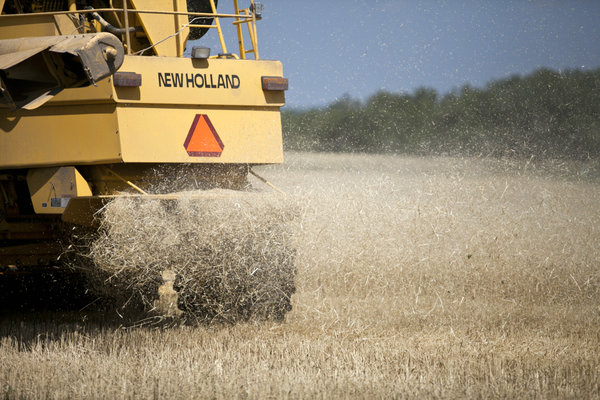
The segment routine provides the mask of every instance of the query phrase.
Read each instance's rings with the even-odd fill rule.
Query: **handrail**
[[[128,5],[128,0],[124,0],[123,3],[123,11],[125,30],[126,44],[127,50],[126,48],[127,54],[131,54],[130,36],[129,27],[129,19],[128,8],[127,3]]]
[[[259,59],[258,44],[257,36],[256,21],[256,16],[254,12],[250,12],[250,10],[245,11],[251,14],[251,23],[248,23],[247,26],[251,39],[253,47],[252,50],[254,53],[256,59]],[[255,6],[254,0],[250,0],[252,7],[253,10]]]
[[[202,13],[198,12],[190,12],[155,10],[146,10],[128,9],[127,12],[130,13],[155,14],[174,15],[185,15],[197,17],[239,18],[252,19],[252,15],[238,14]],[[124,8],[98,8],[86,10],[84,9],[79,9],[75,11],[60,11],[50,12],[30,13],[4,14],[0,15],[0,18],[25,17],[32,16],[51,16],[58,15],[81,14],[96,12],[123,12]]]
[[[246,59],[246,54],[250,53],[254,54],[255,59],[259,59],[258,46],[256,32],[256,19],[254,13],[251,13],[249,9],[244,9],[240,11],[238,4],[238,0],[234,0],[234,9],[237,14],[248,17],[244,20],[237,18],[232,23],[237,29],[240,56],[242,59]],[[252,48],[248,50],[245,49],[244,41],[243,37],[242,24],[246,24],[250,38]],[[250,0],[253,8],[254,6],[254,0]]]
[[[236,19],[233,23],[236,28],[237,33],[238,37],[238,44],[239,48],[240,56],[242,59],[246,59],[246,55],[243,36],[243,32],[242,28],[240,24],[243,21],[239,18],[236,18]],[[236,14],[240,14],[238,2],[238,0],[233,0],[234,6],[234,10]]]
[[[213,19],[217,29],[220,42],[223,53],[227,53],[226,43],[225,42],[222,31],[219,17],[215,16]],[[211,7],[212,10],[214,14],[217,14],[216,10],[216,6],[214,0],[209,0]]]
[[[258,47],[256,29],[256,16],[248,9],[240,10],[238,6],[238,0],[234,0],[235,13],[217,13],[214,0],[210,0],[212,13],[201,12],[152,10],[147,10],[129,9],[126,1],[123,2],[123,8],[110,7],[106,8],[86,9],[32,13],[6,14],[0,15],[0,19],[5,18],[26,17],[34,15],[37,16],[45,16],[68,15],[110,12],[116,14],[122,13],[125,27],[125,38],[127,54],[131,54],[131,49],[128,14],[147,14],[214,18],[215,24],[209,25],[203,25],[190,23],[182,26],[182,31],[185,27],[208,28],[216,28],[218,32],[219,38],[223,53],[228,53],[220,24],[219,18],[236,19],[231,23],[236,27],[238,38],[238,42],[241,59],[246,59],[246,54],[250,53],[254,53],[255,59],[259,59]],[[241,25],[246,24],[252,45],[252,49],[246,49],[244,44],[243,33]],[[251,4],[254,5],[254,0],[250,0]]]

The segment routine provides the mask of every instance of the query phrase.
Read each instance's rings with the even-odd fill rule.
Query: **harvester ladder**
[[[233,0],[234,4],[235,21],[233,23],[236,27],[238,37],[239,51],[241,59],[247,59],[246,55],[252,53],[255,59],[259,59],[258,42],[257,38],[256,19],[256,14],[250,10],[255,8],[254,0],[251,0],[251,8],[240,10],[238,0]],[[209,0],[214,18],[214,25],[190,24],[189,27],[196,28],[215,28],[217,29],[220,42],[223,53],[228,53],[221,26],[220,19],[218,16],[214,0]],[[246,24],[252,47],[249,49],[245,49],[244,36],[242,26],[242,24]],[[245,18],[241,18],[242,14]]]
[[[77,9],[77,0],[68,0],[69,11],[55,11],[39,13],[36,15],[59,15],[63,14],[70,15],[89,14],[97,12],[109,12],[113,14],[115,19],[123,28],[122,38],[126,54],[140,55],[168,39],[174,38],[178,41],[177,52],[178,57],[183,56],[183,48],[180,44],[181,38],[179,34],[186,28],[217,29],[222,53],[236,58],[247,59],[247,54],[253,54],[255,59],[260,59],[258,47],[257,30],[257,21],[260,17],[261,5],[253,0],[250,0],[250,7],[245,9],[239,9],[239,0],[233,0],[235,10],[235,14],[218,14],[214,0],[209,0],[212,13],[187,12],[178,10],[176,7],[174,11],[143,10],[130,7],[129,0],[123,0],[122,8],[113,8],[113,0],[110,0],[110,8],[86,9]],[[130,24],[130,14],[172,15],[176,17],[183,15],[192,16],[200,18],[213,18],[212,24],[197,24],[191,23],[183,24],[180,30],[157,41],[147,48],[133,52]],[[232,24],[236,27],[239,47],[239,57],[235,54],[228,54],[221,24],[220,18],[234,18]],[[244,39],[243,24],[246,25],[251,47],[247,48]],[[86,31],[86,27],[82,25],[76,29],[82,33]],[[5,2],[0,0],[0,6]],[[122,21],[119,17],[122,12]],[[102,28],[98,27],[94,31]]]
[[[233,23],[237,28],[240,56],[241,59],[246,59],[246,54],[253,53],[255,58],[256,59],[260,59],[257,42],[256,19],[255,13],[248,9],[239,10],[238,0],[234,0],[234,11],[236,15],[241,15],[241,13],[251,18],[242,19],[238,16]],[[246,24],[251,42],[253,48],[246,50],[245,48],[242,28],[242,24]],[[254,0],[251,0],[252,9],[255,7]]]
[[[220,22],[220,18],[219,18],[216,10],[216,6],[213,0],[209,0],[210,2],[212,12],[214,15],[214,25],[196,24],[189,24],[188,26],[192,28],[203,28],[207,29],[216,28],[218,33],[219,39],[223,53],[227,53],[227,48],[221,26]]]

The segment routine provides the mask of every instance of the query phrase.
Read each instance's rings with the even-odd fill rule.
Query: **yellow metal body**
[[[92,195],[91,189],[86,181],[78,171],[73,167],[49,167],[51,168],[29,169],[27,177],[27,181],[34,210],[37,214],[62,214],[67,206],[70,200],[77,197]]]
[[[122,36],[129,36],[130,45],[129,53],[140,50],[143,45],[151,44],[156,55],[172,57],[183,56],[188,29],[187,6],[185,0],[174,0],[170,1],[158,0],[129,0],[129,5],[133,3],[133,8],[129,8],[128,18],[126,19],[122,10],[128,3],[118,0],[112,0],[113,5],[121,10],[108,13],[107,18],[110,22],[124,27],[126,22],[130,27],[139,26],[143,28],[143,32]],[[41,36],[64,35],[89,32],[101,29],[99,25],[80,25],[78,16],[86,14],[86,10],[77,10],[70,7],[68,12],[62,12],[10,15],[3,15],[0,19],[0,25],[1,39]],[[181,32],[170,40],[161,40],[181,30]]]
[[[0,109],[0,168],[18,168],[56,165],[125,163],[235,163],[252,164],[279,163],[283,161],[280,115],[279,108],[284,105],[283,91],[262,91],[261,76],[282,76],[282,64],[276,61],[221,59],[195,60],[187,58],[126,56],[121,70],[141,74],[142,83],[140,87],[115,87],[111,78],[98,83],[97,87],[64,90],[45,105],[37,110],[12,112]],[[188,155],[184,143],[197,115],[207,115],[223,144],[222,153],[218,156],[201,157]]]
[[[188,17],[184,14],[176,14],[172,15],[166,14],[143,13],[139,14],[130,14],[128,26],[134,26],[139,22],[148,38],[150,44],[155,46],[156,54],[162,56],[175,57],[179,57],[183,56],[185,48],[185,39],[188,34],[188,28],[184,27],[188,22]],[[174,0],[170,1],[160,0],[130,0],[133,6],[133,10],[154,10],[178,12],[184,13],[187,12],[186,0]],[[181,29],[181,34],[173,37],[173,40],[166,40],[161,42],[161,40],[172,35]],[[120,5],[114,5],[119,7],[125,4],[122,0]],[[135,34],[130,36],[135,39]]]
[[[101,205],[105,195],[113,195],[127,189],[144,194],[147,189],[156,195],[154,175],[157,166],[176,172],[178,168],[186,168],[184,175],[198,188],[214,188],[243,189],[246,185],[251,165],[283,162],[280,109],[285,104],[284,91],[287,87],[280,61],[259,60],[255,6],[253,0],[245,0],[249,7],[243,8],[234,0],[234,14],[217,14],[214,0],[208,0],[213,13],[189,13],[186,0],[104,0],[109,8],[90,10],[77,9],[77,2],[69,1],[63,11],[0,15],[0,39],[85,34],[107,30],[119,38],[125,48],[125,57],[120,69],[110,77],[87,87],[65,88],[38,108],[13,110],[0,104],[0,274],[2,265],[46,265],[57,252],[55,237],[60,213],[69,223],[90,224],[96,207]],[[212,50],[212,57],[195,59],[183,57],[189,30],[215,28],[221,48]],[[234,24],[237,34],[238,54],[229,52],[221,26],[228,21]],[[0,10],[18,3],[0,1]]]
[[[281,63],[276,61],[242,60],[232,57],[194,59],[182,57],[188,26],[186,0],[168,2],[153,0],[130,0],[129,4],[116,0],[111,3],[116,7],[130,6],[127,19],[122,9],[105,13],[124,26],[141,26],[144,32],[123,34],[131,39],[131,51],[139,53],[144,50],[144,40],[152,52],[162,57],[127,55],[120,71],[141,75],[141,85],[134,87],[117,86],[110,78],[90,87],[64,90],[42,107],[32,111],[0,109],[0,169],[69,165],[129,163],[220,163],[253,164],[278,163],[283,161],[280,117],[279,110],[285,101],[283,91],[262,90],[261,81],[262,76],[283,76]],[[73,14],[64,13],[0,16],[1,38],[64,34],[77,28]],[[212,135],[221,146],[217,153],[192,151],[186,145],[198,115],[212,123]],[[231,17],[238,26],[247,25],[254,48],[256,36],[255,20],[248,9],[240,10],[235,0],[236,15],[215,15],[213,27],[217,27],[221,36],[219,18]],[[238,40],[243,59],[248,51],[243,46],[243,35],[240,29]]]

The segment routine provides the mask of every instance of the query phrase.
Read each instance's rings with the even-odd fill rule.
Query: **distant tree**
[[[525,77],[516,75],[488,83],[483,89],[466,85],[440,97],[433,88],[418,88],[412,94],[381,91],[374,94],[363,103],[346,94],[326,107],[303,110],[285,110],[282,115],[285,144],[288,149],[312,151],[375,152],[390,152],[420,154],[477,154],[491,156],[528,156],[583,158],[600,157],[600,69],[589,71],[572,70],[558,71],[540,69]]]

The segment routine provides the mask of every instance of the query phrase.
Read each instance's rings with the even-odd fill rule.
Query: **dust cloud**
[[[435,326],[458,329],[463,321],[480,325],[520,325],[524,320],[535,321],[538,327],[587,321],[599,318],[600,244],[600,186],[597,179],[581,176],[582,166],[577,164],[471,158],[429,157],[421,158],[369,155],[289,154],[285,167],[267,167],[264,172],[304,205],[298,261],[299,274],[295,318],[320,320],[333,309],[338,323],[345,326],[372,325],[387,329],[420,318],[441,318]]]
[[[94,262],[87,270],[93,288],[98,294],[113,300],[118,308],[152,311],[162,280],[161,271],[170,271],[176,275],[174,287],[178,294],[178,305],[188,320],[238,322],[253,318],[281,320],[290,309],[291,295],[295,292],[294,280],[295,272],[291,230],[296,210],[277,195],[214,189],[205,191],[180,192],[167,199],[147,198],[140,196],[122,196],[111,201],[99,212],[100,226],[98,233],[88,236],[89,258]]]

